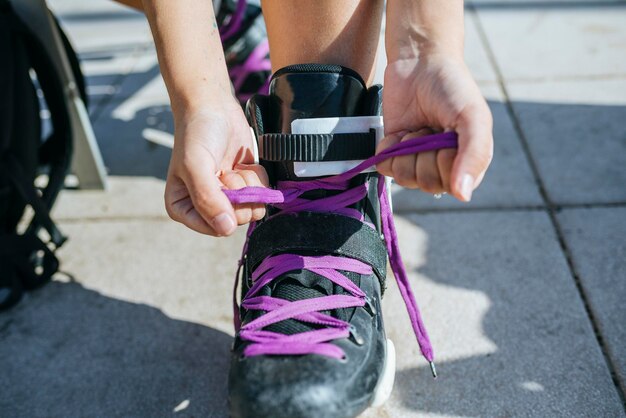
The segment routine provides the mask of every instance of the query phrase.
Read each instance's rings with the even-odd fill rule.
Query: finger
[[[241,189],[246,187],[246,183],[240,173],[235,171],[228,171],[219,178],[226,188],[233,190]],[[238,225],[242,225],[250,222],[252,215],[252,204],[241,204],[235,206],[235,215]]]
[[[472,193],[478,184],[478,179],[481,179],[490,164],[493,154],[492,117],[486,102],[465,108],[459,117],[456,130],[458,135],[459,149],[453,165],[451,180],[451,191],[455,197],[466,202],[471,200]]]
[[[262,180],[259,176],[258,171],[248,170],[240,170],[238,169],[237,172],[243,179],[247,187],[265,187]],[[264,204],[252,204],[248,206],[251,208],[251,221],[258,221],[264,217],[266,212]],[[237,167],[237,168],[241,167],[241,165]],[[236,211],[238,207],[237,205]]]
[[[412,188],[417,188],[419,187],[416,174],[416,169],[418,154],[415,153],[393,158],[392,166],[393,176],[396,182],[403,187]],[[400,140],[403,142],[418,137],[426,136],[434,132],[428,128],[424,128],[414,132],[409,132]]]
[[[437,152],[437,166],[442,185],[443,190],[448,193],[451,191],[450,182],[451,173],[455,157],[456,157],[457,151],[456,149],[442,149]]]
[[[199,214],[215,231],[217,235],[230,235],[235,231],[237,224],[234,210],[230,202],[226,196],[221,190],[221,185],[215,173],[215,163],[208,158],[187,157],[184,165],[187,170],[186,175],[183,179],[189,191],[195,209]]]
[[[215,231],[202,217],[194,207],[192,202],[190,198],[187,198],[185,203],[179,206],[182,211],[180,219],[178,221],[187,227],[197,232],[213,236],[217,236],[218,235]]]
[[[269,187],[269,180],[268,175],[265,169],[259,164],[238,164],[234,167],[237,171],[242,170],[248,170],[254,172],[261,183],[260,186]]]
[[[417,154],[412,154],[394,157],[392,161],[392,169],[393,177],[396,183],[403,187],[413,189],[418,187],[415,172],[415,167],[417,159]],[[401,142],[405,140],[414,137],[414,133],[407,133],[401,140]]]
[[[437,152],[433,150],[434,151],[420,152],[417,156],[415,167],[415,172],[417,185],[423,192],[435,194],[444,192],[437,164]]]
[[[207,224],[205,220],[201,217],[194,207],[188,191],[181,179],[173,176],[170,176],[167,181],[164,196],[166,210],[171,219],[180,223],[197,232],[210,235],[217,235],[211,226]]]
[[[381,141],[377,147],[376,154],[377,154],[390,147],[395,144],[399,143],[403,136],[410,132],[405,130],[406,131],[402,131],[388,135],[384,138]],[[394,158],[389,158],[376,165],[376,169],[380,174],[391,177],[393,176],[392,165]]]

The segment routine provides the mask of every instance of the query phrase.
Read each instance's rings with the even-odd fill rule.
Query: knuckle
[[[244,225],[250,222],[250,221],[252,217],[252,210],[249,208],[240,208],[236,210],[236,217],[238,225]]]
[[[214,205],[214,199],[212,199],[210,194],[205,192],[195,192],[194,197],[194,205],[202,211],[207,211],[210,215],[213,211],[211,210]]]
[[[244,186],[258,186],[262,184],[261,180],[260,179],[256,173],[250,170],[246,171],[244,171],[240,173],[242,178],[244,182]]]
[[[242,174],[234,172],[230,172],[223,175],[222,180],[225,185],[230,189],[238,189],[242,188],[246,186],[246,179]]]
[[[166,202],[165,207],[167,215],[173,220],[176,221],[180,220],[179,219],[177,214],[169,203]]]
[[[391,162],[387,160],[383,162],[376,165],[376,170],[381,174],[387,176],[392,176],[393,174],[392,170],[391,169]]]

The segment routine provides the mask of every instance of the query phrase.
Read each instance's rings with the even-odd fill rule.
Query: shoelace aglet
[[[435,365],[433,361],[430,361],[429,363],[431,371],[432,374],[435,379],[437,378],[437,374]]]

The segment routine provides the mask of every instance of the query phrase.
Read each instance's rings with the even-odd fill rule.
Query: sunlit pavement
[[[365,417],[522,416],[623,417],[626,382],[626,27],[626,1],[507,1],[468,2],[466,22],[466,53],[468,62],[494,113],[496,147],[493,165],[471,204],[461,204],[446,196],[440,200],[417,191],[394,188],[394,202],[403,255],[436,351],[439,379],[433,381],[416,345],[398,290],[391,282],[383,302],[386,326],[399,354],[395,390],[385,407],[365,412]],[[148,27],[142,15],[105,1],[53,0],[53,6],[81,56],[89,87],[90,115],[111,180],[108,192],[66,190],[53,213],[70,239],[60,253],[63,271],[51,284],[31,294],[12,311],[0,315],[0,417],[139,416],[227,417],[227,378],[232,329],[231,291],[244,231],[226,240],[197,235],[168,219],[161,200],[174,128]]]

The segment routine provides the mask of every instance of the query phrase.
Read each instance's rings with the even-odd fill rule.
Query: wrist
[[[464,57],[460,54],[452,52],[444,48],[423,49],[418,55],[407,54],[403,55],[388,56],[387,63],[387,67],[393,66],[401,69],[405,72],[420,71],[429,69],[444,68],[448,67],[463,68],[467,67]]]
[[[446,57],[457,60],[464,60],[463,41],[458,39],[450,39],[449,37],[441,36],[425,33],[418,28],[411,28],[399,34],[395,34],[385,40],[387,60],[391,62],[399,60],[416,59],[423,59],[431,57]]]
[[[235,112],[241,112],[241,107],[231,92],[230,85],[228,85],[228,89],[218,88],[214,87],[205,91],[200,90],[189,94],[171,94],[170,97],[173,115],[175,122],[183,122],[196,115],[213,114],[219,114],[223,115]]]
[[[403,59],[415,59],[427,56],[437,55],[463,58],[464,39],[463,0],[447,0],[443,2],[436,0],[423,0],[419,1],[407,0],[388,0],[386,24],[385,43],[388,61]]]

